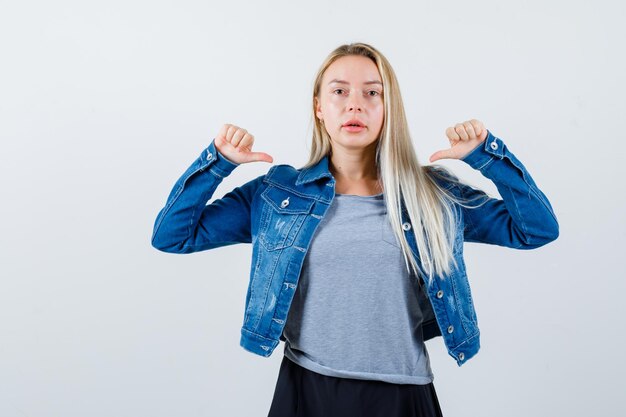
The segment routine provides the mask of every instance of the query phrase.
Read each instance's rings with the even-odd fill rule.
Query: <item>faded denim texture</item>
[[[222,180],[238,166],[220,155],[212,141],[177,181],[155,221],[151,245],[162,251],[172,253],[191,253],[239,243],[253,243],[251,266],[240,344],[246,350],[268,358],[283,338],[282,333],[304,259],[316,229],[335,196],[335,181],[328,168],[328,156],[309,169],[297,169],[286,164],[273,166],[264,174],[234,189],[210,204],[206,204]],[[465,184],[457,185],[441,176],[439,182],[458,196],[487,198],[487,202],[478,208],[470,209],[455,205],[460,223],[455,238],[454,255],[459,267],[449,275],[432,281],[420,303],[424,317],[422,328],[425,340],[441,335],[448,352],[460,366],[476,354],[480,347],[480,332],[463,259],[463,242],[479,242],[520,249],[535,249],[554,240],[559,236],[559,225],[550,203],[523,165],[507,148],[501,139],[489,132],[486,141],[461,159],[495,183],[502,199],[490,198],[482,191]],[[419,259],[411,225],[403,205],[403,229],[414,256]]]

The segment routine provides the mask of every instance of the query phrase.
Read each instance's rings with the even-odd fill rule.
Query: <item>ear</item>
[[[317,97],[314,97],[315,107],[316,111],[316,115],[318,119],[321,119],[323,115],[321,111],[321,104]]]

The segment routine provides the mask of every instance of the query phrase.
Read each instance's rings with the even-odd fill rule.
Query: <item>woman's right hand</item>
[[[224,124],[215,138],[215,146],[218,151],[231,162],[239,164],[258,161],[262,161],[272,163],[273,159],[269,154],[261,152],[252,152],[252,148],[254,141],[254,136],[248,133],[247,130],[231,124]]]

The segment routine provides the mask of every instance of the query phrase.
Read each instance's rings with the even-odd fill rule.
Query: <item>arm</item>
[[[486,243],[521,249],[533,249],[544,245],[556,239],[559,234],[559,225],[550,203],[545,195],[538,187],[524,166],[508,149],[501,139],[494,136],[489,131],[485,141],[461,159],[475,169],[494,182],[503,199],[490,198],[482,191],[465,184],[459,184],[462,197],[472,199],[472,206],[486,198],[485,203],[476,208],[463,208],[465,222],[464,241]]]
[[[224,178],[240,165],[230,161],[217,151],[214,139],[209,145],[176,182],[164,206],[158,214],[155,223],[151,242],[153,247],[162,251],[172,253],[190,253],[238,243],[251,243],[251,201],[265,175],[260,176],[233,190],[206,206],[206,204]]]

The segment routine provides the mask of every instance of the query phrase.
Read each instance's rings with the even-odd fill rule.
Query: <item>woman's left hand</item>
[[[483,143],[489,133],[480,120],[472,119],[471,120],[460,123],[446,129],[446,134],[451,146],[449,149],[439,150],[430,156],[430,163],[440,159],[461,159]]]

